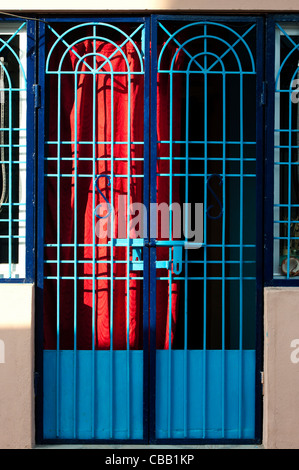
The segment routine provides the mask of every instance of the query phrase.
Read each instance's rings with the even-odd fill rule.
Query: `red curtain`
[[[128,77],[126,64],[121,52],[115,53],[115,46],[100,41],[96,43],[97,54],[96,67],[107,73],[97,73],[94,78],[90,71],[94,66],[93,50],[95,42],[87,40],[78,44],[65,58],[61,71],[73,71],[80,70],[80,74],[51,75],[49,102],[49,139],[47,168],[46,215],[45,243],[62,245],[59,250],[55,245],[45,249],[45,274],[44,297],[44,349],[55,349],[57,342],[57,314],[59,310],[59,336],[61,349],[72,349],[75,345],[79,349],[91,349],[94,340],[96,349],[108,349],[110,345],[110,332],[113,331],[113,349],[126,349],[128,336],[131,349],[142,349],[142,282],[135,278],[146,273],[130,270],[129,297],[129,331],[127,331],[127,280],[113,280],[113,294],[110,278],[112,268],[114,278],[127,277],[127,252],[125,247],[115,247],[111,253],[107,237],[99,239],[93,228],[103,221],[96,216],[94,208],[105,201],[103,195],[111,204],[111,179],[106,177],[112,175],[111,158],[113,154],[114,237],[116,237],[121,215],[117,210],[120,195],[128,196],[127,178],[120,176],[128,173],[127,157],[143,157],[143,145],[131,144],[129,148],[127,142],[140,142],[144,141],[143,130],[143,75],[131,75],[131,82]],[[157,281],[157,348],[168,348],[169,302],[169,287],[167,281]],[[160,73],[158,88],[158,140],[169,134],[169,78]],[[130,161],[130,202],[143,202],[143,178],[136,177],[144,172],[143,161]],[[123,49],[132,73],[140,70],[139,58],[134,47],[128,43]],[[169,180],[157,178],[157,202],[169,202]],[[172,287],[172,340],[174,334],[178,308],[178,282],[173,282]],[[177,107],[173,124],[176,133],[180,131],[180,113]],[[173,187],[173,201],[179,201],[179,182],[175,181]],[[158,173],[169,170],[169,163],[158,160]],[[169,154],[169,145],[160,144],[157,155]],[[168,248],[158,250],[158,259],[168,259]],[[52,61],[58,68],[61,55],[59,48]],[[105,57],[111,57],[112,78],[109,62],[105,63]],[[103,175],[97,179],[97,190],[94,185],[95,177]],[[167,276],[167,270],[161,271],[160,275]],[[59,271],[55,261],[60,258]],[[60,199],[56,200],[58,188],[60,192]],[[60,223],[60,232],[57,238],[57,227]],[[61,279],[58,284],[55,278],[58,274]],[[96,156],[95,168],[91,159]],[[114,325],[110,325],[112,312]],[[83,58],[78,65],[78,56]],[[57,156],[61,164],[58,168]]]

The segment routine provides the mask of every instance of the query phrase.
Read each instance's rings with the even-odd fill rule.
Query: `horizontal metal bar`
[[[56,279],[65,280],[93,280],[91,279],[106,281],[111,280],[111,276],[94,276],[96,277],[90,276],[65,276],[59,275],[61,276],[44,276],[44,279],[49,280],[58,280]],[[225,276],[226,277],[221,276],[217,277],[213,276],[209,277],[209,276],[194,277],[188,276],[188,281],[197,280],[218,280],[220,281],[224,279],[227,280],[238,280],[236,281],[245,280],[252,280],[256,281],[256,277],[241,276],[231,276],[233,277]],[[112,280],[128,280],[127,276],[121,276],[119,277],[113,276]],[[175,276],[175,280],[185,280],[185,276]],[[134,276],[133,280],[144,280],[144,277],[138,276]],[[157,277],[156,280],[169,280],[169,277]]]
[[[79,140],[75,141],[66,141],[63,140],[59,141],[48,141],[44,142],[48,145],[67,144],[77,144],[84,145],[82,144],[90,145],[94,144],[96,145],[100,144],[104,145],[108,145],[113,143],[115,145],[126,145],[130,144],[135,145],[144,145],[144,141],[110,141],[112,140],[104,141],[83,141]],[[101,157],[98,158],[101,159]]]
[[[12,218],[10,219],[4,218],[6,219],[1,219],[1,215],[0,217],[0,223],[8,222],[17,223],[24,223],[27,221],[24,219],[16,219]]]
[[[128,246],[128,242],[130,246],[137,247],[137,246],[141,247],[144,246],[144,239],[135,239],[131,238],[129,239],[115,239],[111,242],[104,244],[105,243],[95,244],[88,244],[80,243],[76,244],[72,243],[63,243],[59,244],[55,243],[48,243],[44,244],[44,247],[84,247],[94,247],[92,246],[101,247],[110,247],[113,243],[113,246]],[[256,248],[256,245],[252,244],[241,244],[243,245],[237,244],[205,244],[205,247],[210,248],[223,248],[221,247],[230,248],[238,248],[242,247],[247,248]]]
[[[256,277],[249,277],[241,276],[243,277],[238,276],[232,277],[227,276],[223,277],[224,276],[215,277],[211,277],[207,275],[208,276],[194,277],[188,276],[188,281],[200,281],[198,280],[207,281],[220,281],[224,280],[233,281],[251,280],[256,281]],[[168,277],[158,277],[155,279],[160,280],[165,280],[169,281],[171,279]],[[175,280],[185,280],[185,276],[175,276]]]
[[[62,264],[72,264],[76,262],[82,264],[93,264],[91,263],[100,264],[127,264],[127,260],[97,260],[72,260],[74,259],[66,260],[48,259],[43,262],[46,264],[57,264],[58,262]],[[201,260],[187,260],[189,261],[182,260],[182,264],[205,264],[203,263],[212,264],[240,264],[240,262],[247,264],[256,264],[256,261],[250,260],[225,260],[224,262],[221,260],[206,260],[208,261]],[[142,261],[134,261],[134,263],[142,263]],[[163,262],[169,262],[164,260]]]
[[[290,207],[289,204],[282,204],[282,203],[280,204],[276,203],[272,205],[275,207],[286,207],[286,208]],[[299,207],[299,204],[292,204],[292,207]]]
[[[281,236],[283,237],[274,236],[273,239],[276,240],[298,240],[298,237],[294,237],[290,236],[289,237],[287,236],[285,237]],[[288,223],[287,221],[286,223]]]
[[[17,128],[19,127],[15,128],[14,127],[10,128],[4,127],[1,128],[0,126],[0,131],[6,131],[4,132],[11,131],[16,131],[21,132],[19,131],[26,132],[26,128]]]
[[[24,203],[12,202],[8,202],[6,203],[2,203],[2,207],[7,206],[24,206],[26,205],[25,201]]]
[[[157,160],[169,161],[170,160],[187,161],[185,160],[192,161],[205,161],[205,157],[189,157],[184,156],[176,157],[171,157],[168,156],[164,157],[157,157]],[[233,161],[240,162],[240,157],[232,157],[222,156],[220,157],[209,157],[209,161],[218,161],[222,162],[223,160],[228,161]],[[242,157],[242,161],[247,161],[256,162],[256,158],[254,157]]]
[[[0,88],[0,91],[15,92],[27,92],[27,89],[25,88],[12,88],[8,87],[10,88]]]
[[[105,280],[109,280],[110,281],[111,279],[116,280],[128,280],[128,277],[125,276],[119,277],[109,275],[109,276],[89,276],[64,276],[60,275],[59,277],[57,276],[44,276],[44,279],[49,280],[58,280],[56,279],[65,280],[73,280],[71,281],[78,280]],[[135,276],[134,277],[133,281],[138,280],[144,280],[144,278],[140,276],[139,277]]]
[[[17,239],[24,239],[26,238],[24,234],[24,236],[20,235],[15,235],[11,234],[9,235],[0,235],[0,239],[6,239],[8,240],[12,238]]]
[[[74,70],[72,71],[66,71],[61,70],[57,71],[51,71],[47,70],[47,75],[59,75],[57,76],[66,75],[110,75],[108,76],[115,75],[120,76],[124,75],[125,76],[144,75],[144,71],[126,71],[128,72],[122,71],[102,71],[96,72],[92,70],[88,71],[89,70],[79,71]]]
[[[11,164],[16,165],[26,165],[27,162],[25,161],[15,160],[11,160],[13,161],[1,161],[0,165],[7,165]],[[1,145],[0,147],[1,149]]]
[[[206,246],[202,243],[195,243],[182,240],[154,240],[156,241],[145,242],[144,246],[149,247],[158,247],[167,246],[165,247],[180,246],[186,248],[200,248],[204,246]]]
[[[93,158],[95,159],[88,157],[80,157],[75,159],[78,161],[107,161],[111,162],[111,157],[103,157]],[[114,161],[144,161],[144,157],[133,157],[129,158],[125,157],[114,157]],[[45,160],[50,161],[59,161],[57,160],[64,161],[74,161],[74,157],[45,157]]]
[[[234,141],[221,140],[219,141],[215,140],[208,141],[210,140],[191,140],[187,139],[189,140],[158,140],[157,143],[166,144],[204,144],[217,144],[221,145],[225,144],[236,145],[256,145],[256,141]]]
[[[76,176],[73,174],[61,174],[49,173],[44,175],[47,177],[69,178],[73,178]],[[90,174],[77,174],[76,177],[89,178],[93,178],[94,175]],[[144,178],[144,174],[132,174],[131,173],[130,178]],[[124,174],[119,174],[121,175],[115,174],[114,173],[114,178],[128,178],[128,175]]]
[[[298,220],[274,220],[273,223],[284,224],[299,223]]]
[[[157,176],[164,177],[173,177],[171,176],[184,177],[186,176],[191,177],[208,177],[213,175],[214,174],[206,173],[157,173]],[[221,173],[218,173],[218,176],[226,177],[235,177],[239,178],[250,177],[256,177],[256,174],[246,173],[241,173],[237,174],[231,173],[225,173],[225,175]]]
[[[222,71],[192,70],[172,70],[160,69],[159,68],[158,73],[173,74],[195,74],[208,75],[212,74],[217,75],[236,75],[240,76],[241,75],[256,75],[256,72],[252,71]]]
[[[0,148],[26,148],[26,144],[16,144],[11,143],[7,144],[1,144]]]

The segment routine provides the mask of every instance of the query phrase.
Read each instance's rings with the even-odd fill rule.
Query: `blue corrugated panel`
[[[111,438],[116,439],[143,439],[143,351],[129,351],[129,384],[127,380],[127,351],[100,351],[78,351],[64,350],[60,351],[59,372],[59,409],[57,409],[56,390],[57,383],[56,376],[56,350],[45,350],[44,358],[44,439],[107,439]],[[110,363],[111,357],[113,362],[113,391],[110,390]],[[127,396],[129,392],[130,413],[130,424],[127,419]],[[95,396],[95,409],[92,413],[93,383],[96,389]],[[76,379],[74,382],[74,360],[76,354]],[[110,413],[110,399],[112,401],[113,417]],[[76,404],[74,412],[74,393],[76,393]],[[95,370],[93,370],[93,354],[95,354],[94,366]],[[56,413],[59,417],[59,423],[56,422]]]
[[[186,372],[188,385],[184,388],[184,350],[172,350],[170,418],[168,414],[168,371],[169,351],[165,350],[157,350],[156,414],[156,439],[178,438],[233,439],[250,439],[255,437],[255,351],[251,350],[205,350],[187,350]],[[186,427],[184,432],[184,404],[187,405]],[[241,390],[239,386],[240,376],[242,381]]]

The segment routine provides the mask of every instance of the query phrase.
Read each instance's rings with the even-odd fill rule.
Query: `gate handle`
[[[131,239],[130,240],[124,239],[113,239],[113,246],[127,246],[128,242],[133,249],[131,266],[130,270],[143,270],[142,252],[141,248],[144,246],[150,248],[163,247],[161,246],[172,248],[172,254],[173,252],[172,260],[164,261],[157,261],[156,269],[162,268],[171,269],[171,265],[172,263],[174,273],[178,275],[182,270],[183,260],[182,262],[183,254],[183,248],[188,249],[198,249],[206,245],[202,243],[190,242],[182,240],[165,240]]]

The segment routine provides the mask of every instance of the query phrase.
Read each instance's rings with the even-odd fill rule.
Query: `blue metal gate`
[[[257,53],[257,47],[262,51],[261,24],[248,18],[238,22],[199,18],[195,19],[159,17],[154,22],[155,53],[152,61],[158,85],[152,88],[152,109],[158,109],[152,129],[152,183],[151,202],[156,202],[161,187],[167,188],[169,204],[180,202],[186,205],[182,226],[181,241],[175,240],[175,208],[170,217],[170,226],[166,244],[170,247],[164,252],[158,248],[151,255],[151,306],[155,306],[159,316],[160,290],[168,293],[167,345],[162,346],[159,335],[158,320],[151,307],[151,331],[158,331],[152,338],[152,366],[154,370],[155,416],[152,433],[158,441],[178,439],[255,439],[259,433],[256,415],[259,405],[255,392],[259,371],[256,360],[257,337],[261,274],[261,186],[262,150],[260,136],[262,125],[262,55]],[[156,90],[160,86],[166,89],[163,105],[170,109],[166,126],[158,126],[160,108]],[[172,269],[158,271],[154,265],[162,259],[172,261]],[[196,210],[196,203],[203,203],[202,219],[201,212]]]
[[[43,175],[39,182],[40,222],[43,231],[40,246],[38,286],[43,294],[43,440],[159,442],[181,440],[257,440],[260,432],[257,355],[261,295],[259,278],[261,258],[260,189],[262,141],[260,135],[262,120],[262,58],[257,52],[262,36],[262,24],[257,18],[206,18],[154,16],[150,18],[76,19],[53,19],[40,23],[40,82],[41,86],[40,107],[39,174]]]

